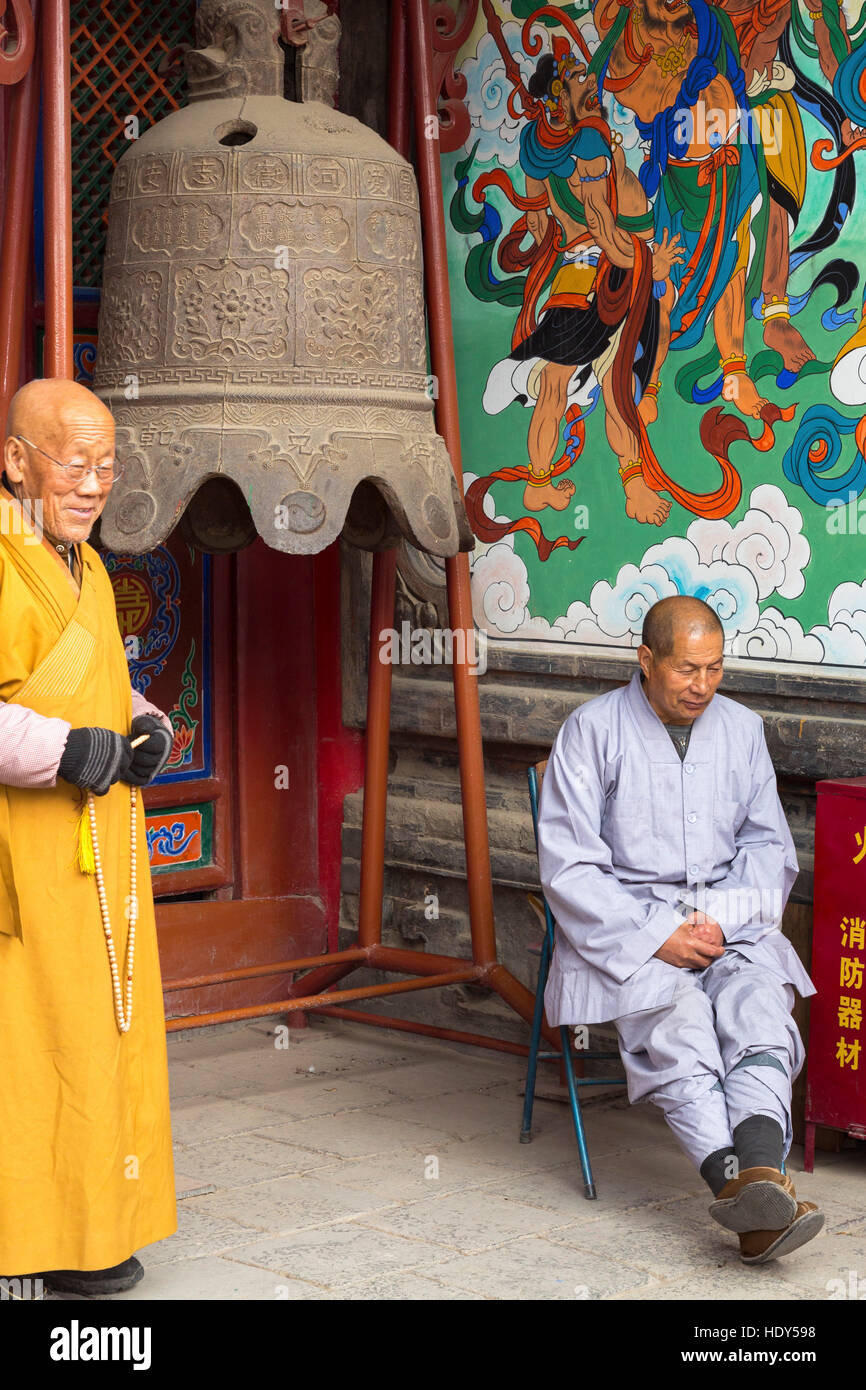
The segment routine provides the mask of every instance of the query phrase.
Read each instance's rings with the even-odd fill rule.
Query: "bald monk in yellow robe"
[[[174,1233],[176,1221],[164,1016],[141,788],[155,777],[168,759],[172,743],[169,720],[132,689],[110,581],[97,552],[86,543],[117,474],[113,417],[91,391],[67,380],[31,381],[16,394],[10,408],[0,500],[0,1139],[0,1277],[40,1276],[48,1289],[81,1295],[123,1292],[144,1275],[133,1251]],[[127,951],[131,904],[137,905],[128,1032]],[[113,987],[104,918],[112,936],[119,986]],[[96,842],[81,821],[89,800],[95,812]],[[97,853],[104,883],[104,906],[88,852]]]

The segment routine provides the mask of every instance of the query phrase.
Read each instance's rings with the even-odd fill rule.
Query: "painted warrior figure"
[[[729,22],[704,0],[646,0],[631,7],[621,7],[595,59],[603,71],[603,86],[636,115],[638,132],[649,144],[640,177],[647,194],[654,199],[656,233],[679,232],[687,255],[670,273],[678,297],[671,320],[671,347],[680,350],[698,345],[711,317],[720,357],[724,397],[745,415],[758,418],[766,403],[747,374],[744,341],[752,211],[759,206],[758,150],[752,129],[742,118],[746,107],[745,84]],[[603,4],[596,12],[598,25],[604,25]]]
[[[636,390],[643,393],[665,353],[673,294],[667,281],[671,266],[680,258],[679,237],[664,235],[654,247],[652,211],[640,183],[626,165],[621,148],[613,143],[584,39],[575,25],[565,22],[572,43],[557,36],[526,88],[502,38],[501,27],[489,1],[483,0],[486,16],[528,120],[521,131],[520,162],[526,179],[526,197],[507,190],[512,201],[526,212],[511,239],[529,233],[534,245],[523,261],[531,266],[509,355],[491,370],[484,397],[484,409],[495,414],[514,401],[534,401],[528,440],[529,466],[523,500],[528,512],[566,509],[576,492],[572,480],[558,477],[580,450],[583,420],[601,394],[604,402],[606,436],[619,464],[627,514],[640,522],[663,524],[671,505],[658,494],[665,475],[648,481],[639,462],[644,424],[636,406]],[[566,425],[566,453],[556,461],[563,421]],[[526,51],[538,52],[529,36],[531,18],[524,27]],[[537,313],[540,290],[549,277],[551,289]]]
[[[641,522],[663,523],[671,504],[648,486],[634,462],[641,450],[637,437],[617,400],[615,363],[624,323],[603,312],[604,283],[614,291],[635,274],[639,257],[647,258],[654,282],[666,282],[671,264],[679,260],[678,237],[666,237],[651,254],[652,214],[639,181],[626,166],[620,146],[614,146],[599,103],[596,77],[568,51],[543,57],[527,90],[555,108],[551,125],[569,136],[566,144],[546,148],[535,124],[525,126],[521,143],[521,163],[526,177],[528,230],[539,248],[549,242],[553,230],[561,259],[537,327],[523,336],[490,374],[484,405],[491,413],[523,395],[537,393],[528,435],[530,468],[523,499],[527,510],[565,509],[576,490],[570,478],[552,480],[551,471],[567,411],[593,374],[603,393],[607,439],[619,462],[628,515]],[[660,369],[660,345],[673,297],[668,285],[665,299],[649,298],[639,333],[640,356],[633,366],[642,389],[648,386],[650,371]],[[524,311],[517,329],[522,330],[527,316]]]
[[[763,272],[761,312],[765,345],[779,352],[786,370],[795,374],[816,356],[791,319],[787,284],[791,268],[790,240],[802,210],[806,186],[807,156],[804,129],[794,85],[800,75],[791,64],[790,32],[792,23],[792,0],[721,0],[736,33],[748,100],[762,141],[767,174],[768,208],[767,233]],[[828,18],[820,7],[809,11],[820,68],[832,87],[841,58],[852,51],[843,9]],[[839,143],[847,149],[863,132],[839,111]],[[795,37],[800,34],[801,14],[795,16]]]

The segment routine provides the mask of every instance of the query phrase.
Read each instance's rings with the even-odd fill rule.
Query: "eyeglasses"
[[[56,459],[39,446],[34,444],[23,436],[18,435],[13,437],[46,456],[58,467],[63,469],[70,482],[75,483],[81,482],[93,471],[100,483],[110,485],[123,474],[123,465],[115,458],[112,463],[95,466],[76,462],[64,463]]]

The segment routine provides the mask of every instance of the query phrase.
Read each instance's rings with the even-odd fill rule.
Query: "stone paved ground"
[[[321,1018],[288,1034],[289,1047],[275,1047],[274,1021],[169,1035],[179,1214],[178,1234],[139,1253],[147,1274],[135,1289],[112,1300],[490,1300],[519,1298],[624,1300],[737,1299],[827,1300],[833,1291],[866,1293],[866,1149],[818,1155],[815,1174],[802,1173],[802,1149],[794,1148],[789,1165],[800,1198],[819,1202],[827,1217],[820,1237],[786,1259],[755,1269],[740,1264],[735,1241],[708,1218],[708,1192],[671,1137],[658,1110],[607,1100],[587,1108],[586,1123],[599,1200],[584,1200],[568,1107],[552,1101],[537,1101],[533,1144],[518,1143],[524,1061],[509,1056]]]

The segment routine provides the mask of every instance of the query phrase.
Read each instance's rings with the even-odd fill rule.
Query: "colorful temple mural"
[[[866,657],[866,325],[858,185],[866,166],[866,16],[858,3],[796,0],[640,0],[542,6],[530,0],[465,0],[436,7],[436,45],[444,95],[442,152],[467,504],[478,543],[473,560],[473,598],[477,625],[497,638],[627,649],[637,644],[645,609],[668,593],[695,593],[713,605],[725,626],[729,654],[754,660],[861,668]]]

